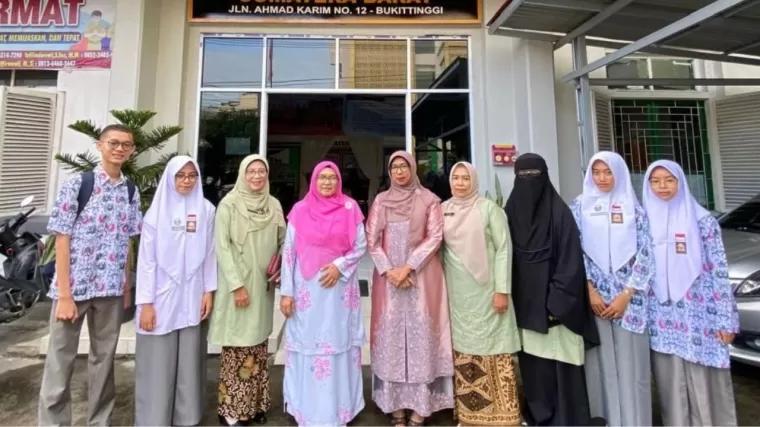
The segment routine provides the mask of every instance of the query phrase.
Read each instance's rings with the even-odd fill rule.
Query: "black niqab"
[[[546,334],[550,328],[560,323],[577,334],[583,336],[588,346],[598,345],[599,338],[589,302],[586,276],[579,230],[569,208],[560,197],[550,181],[545,160],[537,154],[527,153],[518,158],[514,165],[515,175],[514,187],[505,206],[514,250],[513,263],[513,296],[518,327]]]

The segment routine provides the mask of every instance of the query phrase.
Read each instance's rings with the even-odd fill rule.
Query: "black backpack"
[[[94,188],[94,172],[92,171],[82,172],[82,180],[78,195],[77,219],[78,218],[90,199]],[[128,202],[131,203],[136,191],[136,186],[131,180],[127,180],[126,183],[128,191]]]

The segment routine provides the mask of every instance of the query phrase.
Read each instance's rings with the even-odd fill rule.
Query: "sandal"
[[[408,422],[408,426],[424,426],[425,424],[425,419],[423,419],[419,421],[417,421],[410,417],[409,421]]]
[[[395,427],[398,426],[405,426],[407,425],[407,421],[405,416],[396,416],[392,415],[391,417],[390,424]]]

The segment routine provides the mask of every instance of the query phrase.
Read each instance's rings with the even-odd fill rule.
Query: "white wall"
[[[117,4],[112,63],[112,68],[108,70],[76,70],[59,72],[58,83],[58,90],[64,93],[63,117],[60,132],[60,153],[74,154],[89,151],[97,154],[91,139],[67,128],[77,120],[91,120],[99,127],[116,121],[108,114],[111,109],[135,108],[137,103],[140,63],[140,48],[143,41],[142,33],[143,27],[143,6],[146,0],[114,0]],[[68,176],[65,170],[59,167],[58,179],[50,185],[57,190]]]
[[[179,123],[185,128],[175,145],[166,148],[193,152],[197,122],[199,49],[201,33],[310,34],[339,34],[370,35],[378,33],[403,36],[416,36],[430,34],[471,36],[472,52],[473,85],[472,90],[473,162],[482,173],[481,180],[482,190],[493,189],[494,169],[490,160],[490,144],[515,143],[520,152],[535,151],[546,158],[552,179],[558,187],[560,181],[554,99],[553,53],[550,44],[487,35],[486,28],[460,27],[424,27],[310,26],[262,26],[254,28],[246,25],[186,24],[185,0],[163,0],[160,20],[162,25],[158,46],[155,108],[160,121]],[[499,168],[498,173],[506,195],[512,187],[513,168]],[[502,5],[502,0],[485,0],[485,17],[489,17]]]

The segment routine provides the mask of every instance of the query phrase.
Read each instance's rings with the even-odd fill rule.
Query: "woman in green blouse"
[[[216,217],[215,234],[218,269],[218,286],[211,318],[209,342],[222,348],[218,389],[218,412],[220,420],[224,425],[246,425],[252,421],[259,424],[266,424],[266,413],[270,405],[268,364],[268,339],[273,327],[274,283],[276,277],[267,277],[268,266],[274,255],[280,251],[285,235],[285,222],[280,202],[269,194],[269,167],[265,157],[251,154],[241,163],[235,188],[219,203]]]
[[[450,180],[453,197],[443,204],[444,218],[444,240],[443,261],[448,288],[455,363],[455,378],[456,416],[461,425],[520,425],[521,421],[513,355],[520,350],[520,341],[511,299],[511,242],[507,220],[503,209],[492,201],[478,195],[478,177],[473,166],[466,162],[459,162],[451,169]]]

